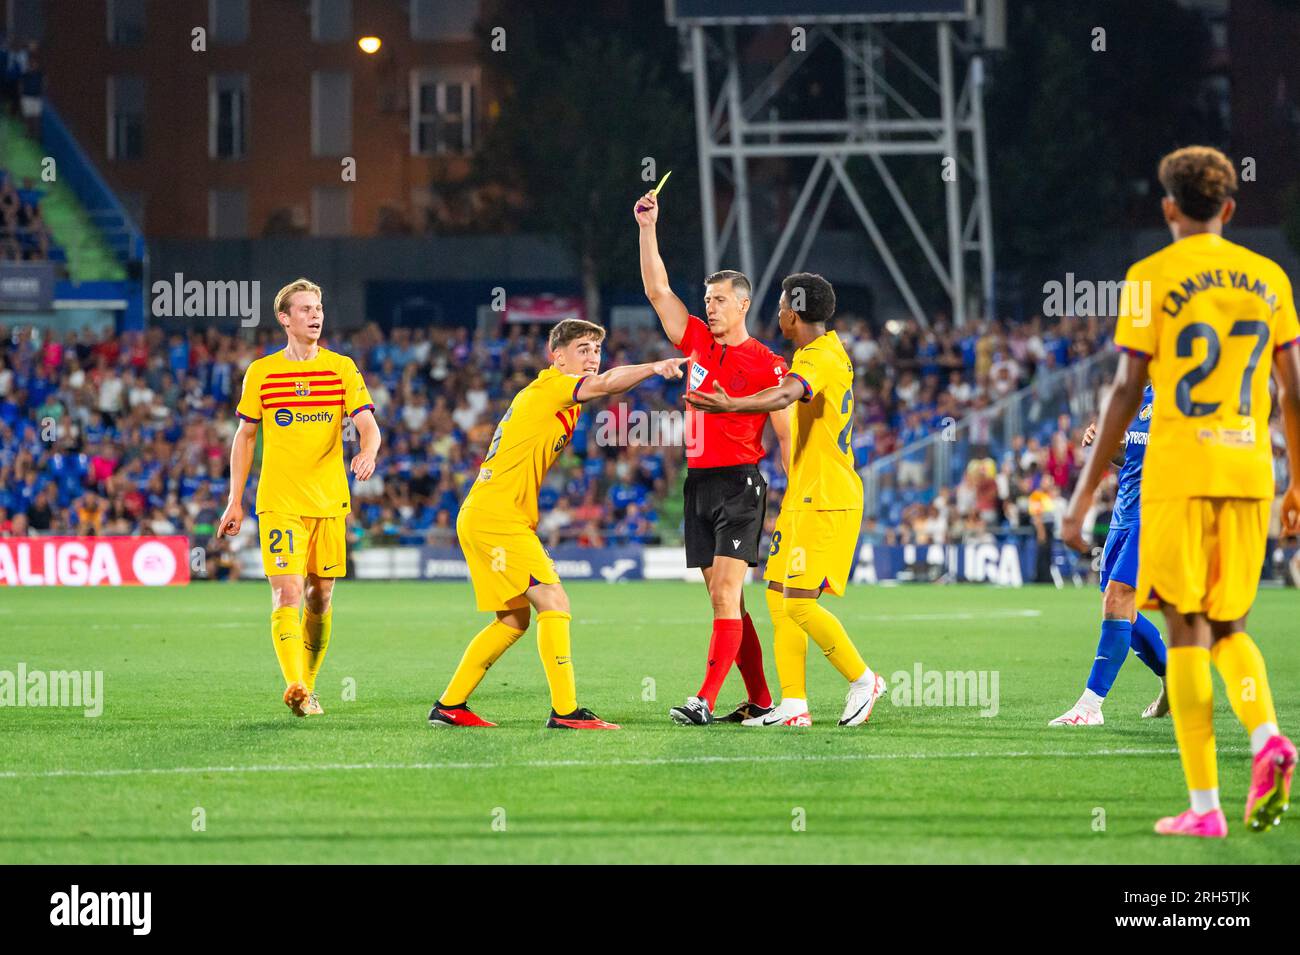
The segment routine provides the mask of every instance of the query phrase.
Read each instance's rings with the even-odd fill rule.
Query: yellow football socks
[[[1264,724],[1277,724],[1277,717],[1269,684],[1264,660],[1257,646],[1249,635],[1243,632],[1217,640],[1212,646],[1210,654],[1224,681],[1230,705],[1249,734]]]
[[[516,642],[523,632],[508,626],[499,620],[494,620],[474,637],[466,649],[459,664],[446,689],[438,700],[445,705],[452,706],[464,703],[483,678],[490,667]]]
[[[820,646],[829,662],[851,683],[866,674],[867,666],[840,621],[813,598],[785,598],[784,607],[787,615]]]
[[[785,594],[768,588],[765,594],[774,629],[774,654],[782,698],[807,699],[806,674],[807,636],[798,624],[789,617],[784,608]]]
[[[1213,689],[1210,651],[1204,647],[1170,647],[1168,651],[1166,680],[1169,703],[1181,759],[1189,790],[1217,790],[1218,784],[1213,717]]]
[[[298,607],[284,607],[273,611],[271,615],[273,645],[287,686],[302,681],[304,657],[302,633]]]
[[[304,608],[302,623],[304,657],[303,680],[309,690],[314,692],[316,680],[327,651],[332,629],[332,606],[322,614],[316,614]]]
[[[543,611],[538,614],[538,649],[550,689],[553,711],[560,716],[567,715],[577,709],[576,685],[571,658],[570,627],[571,614],[559,611]]]

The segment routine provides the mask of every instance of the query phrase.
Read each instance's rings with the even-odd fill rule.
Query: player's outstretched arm
[[[576,392],[577,399],[583,402],[596,398],[619,394],[626,392],[647,379],[657,375],[669,380],[680,379],[683,375],[681,367],[686,358],[671,358],[652,363],[618,366],[598,375],[590,375],[583,379]]]
[[[1139,408],[1147,379],[1149,357],[1126,351],[1120,354],[1116,376],[1104,399],[1095,443],[1098,448],[1114,448],[1122,441],[1125,429]],[[1094,453],[1087,458],[1072,495],[1062,524],[1061,537],[1067,545],[1081,552],[1087,552],[1087,546],[1082,537],[1083,524],[1096,489],[1109,463],[1105,454]]]
[[[803,396],[805,390],[802,380],[788,375],[778,385],[768,388],[749,396],[735,397],[728,395],[718,382],[714,382],[714,391],[688,391],[685,396],[686,402],[706,413],[770,413],[780,411],[788,407]],[[788,425],[787,421],[787,442],[788,446]],[[789,448],[783,447],[783,454]]]
[[[689,317],[689,313],[684,303],[672,291],[664,264],[658,248],[656,226],[659,212],[658,197],[651,191],[638,199],[634,214],[640,228],[639,240],[641,272],[645,293],[654,308],[664,330],[673,345],[678,345],[685,334]]]
[[[1281,410],[1289,464],[1289,483],[1283,499],[1281,511],[1282,532],[1287,535],[1300,533],[1300,344],[1277,350],[1274,365],[1274,373],[1277,386],[1277,400]]]
[[[381,444],[381,433],[372,410],[367,409],[362,411],[352,419],[358,431],[360,450],[353,458],[350,465],[352,473],[361,481],[367,480],[374,473],[377,454]]]
[[[232,441],[230,457],[230,490],[227,506],[217,525],[217,536],[235,536],[239,533],[244,516],[242,501],[254,455],[257,435],[260,422],[241,419],[240,424]]]

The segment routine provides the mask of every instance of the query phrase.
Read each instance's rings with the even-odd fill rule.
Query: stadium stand
[[[212,528],[227,495],[227,457],[243,370],[256,356],[281,346],[278,333],[265,329],[252,341],[218,331],[154,327],[145,332],[52,334],[29,328],[0,329],[0,534],[185,534],[215,554],[219,569],[234,565],[224,543],[212,551]],[[369,383],[385,428],[385,450],[377,478],[354,487],[353,545],[454,545],[455,514],[511,395],[543,366],[543,341],[537,331],[514,325],[498,337],[476,339],[465,329],[399,328],[386,334],[373,324],[326,343],[356,359]],[[1001,389],[1031,382],[1036,369],[1069,362],[1095,349],[1100,332],[1092,323],[1066,321],[1007,328],[995,323],[963,335],[938,324],[932,333],[905,324],[877,333],[862,319],[847,316],[840,328],[859,369],[855,450],[860,468],[951,416],[982,407]],[[569,455],[554,470],[543,491],[541,535],[550,545],[676,542],[680,533],[680,387],[661,382],[583,416]],[[659,330],[613,330],[606,344],[606,365],[664,356],[670,350]],[[774,451],[765,465],[772,485],[773,520],[785,482]],[[665,423],[640,441],[628,423],[634,411]],[[601,428],[626,428],[626,447],[601,441]],[[233,549],[255,545],[252,521]]]

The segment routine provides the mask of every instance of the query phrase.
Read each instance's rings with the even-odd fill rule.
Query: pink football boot
[[[1263,832],[1281,823],[1283,813],[1288,809],[1290,784],[1297,762],[1297,749],[1286,736],[1276,735],[1268,740],[1253,761],[1252,773],[1245,813],[1245,821],[1252,831]]]
[[[1156,834],[1190,836],[1205,838],[1224,838],[1228,835],[1226,819],[1221,809],[1216,809],[1203,814],[1197,814],[1190,808],[1178,816],[1161,818],[1155,825]]]

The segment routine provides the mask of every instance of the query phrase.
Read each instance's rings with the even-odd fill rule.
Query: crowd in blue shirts
[[[261,330],[252,338],[173,323],[137,333],[69,332],[0,327],[0,534],[185,534],[224,560],[231,545],[212,542],[214,526],[228,496],[228,454],[243,371],[253,359],[283,346],[279,330]],[[510,399],[545,366],[545,328],[514,325],[493,336],[477,336],[464,328],[398,328],[385,331],[372,324],[325,338],[326,346],[354,357],[374,397],[385,442],[374,479],[353,485],[352,543],[455,546],[455,515]],[[908,324],[875,331],[866,321],[848,316],[837,326],[857,369],[854,452],[859,466],[1027,381],[1037,363],[1067,362],[1088,350],[1080,336],[1092,337],[1086,322],[1066,336],[1058,328],[979,326],[961,334],[940,324],[930,333]],[[683,471],[681,384],[654,378],[619,400],[587,407],[565,452],[541,489],[539,533],[549,545],[675,542],[679,538]],[[612,330],[604,346],[604,366],[669,357],[675,351],[656,327]],[[774,520],[785,479],[769,432],[770,519]],[[788,344],[768,339],[769,344],[788,355]],[[251,514],[255,473],[245,503]]]

